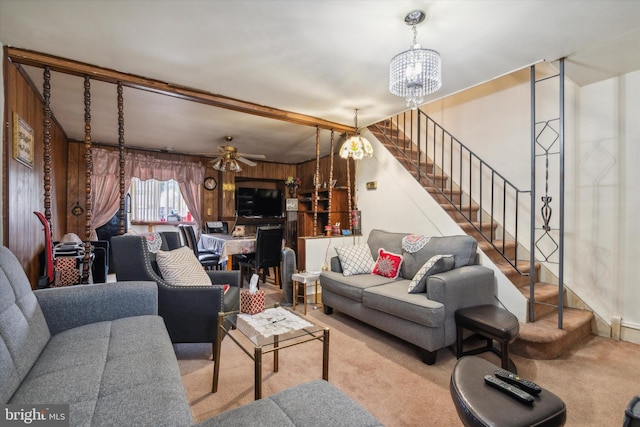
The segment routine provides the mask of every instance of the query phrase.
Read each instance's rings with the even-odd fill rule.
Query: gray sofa
[[[158,285],[154,282],[126,282],[52,288],[33,291],[22,267],[14,255],[5,247],[0,246],[0,403],[14,405],[11,410],[35,411],[37,405],[69,404],[68,422],[72,426],[188,426],[193,424],[190,406],[185,394],[174,350],[163,320],[158,314]],[[202,426],[238,425],[236,421],[241,420],[243,425],[263,425],[265,419],[272,425],[381,425],[374,417],[343,393],[325,381],[316,381],[291,388],[272,396],[203,421]],[[0,421],[6,418],[3,410]]]
[[[367,241],[373,260],[377,260],[379,248],[403,256],[401,274],[395,279],[369,273],[344,276],[339,256],[331,258],[331,271],[321,272],[320,279],[322,290],[322,300],[326,314],[331,314],[335,309],[413,344],[419,348],[422,360],[429,365],[435,363],[438,350],[456,343],[455,310],[466,307],[494,303],[494,275],[491,269],[478,265],[477,242],[468,236],[431,237],[423,247],[415,252],[409,252],[403,248],[402,240],[408,233],[394,233],[381,230],[371,230]],[[434,255],[453,255],[453,269],[424,277],[426,292],[418,293],[408,293],[409,284],[419,269]]]

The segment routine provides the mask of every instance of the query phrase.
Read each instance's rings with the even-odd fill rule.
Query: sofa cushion
[[[435,236],[431,237],[425,246],[414,254],[403,250],[402,253],[404,261],[402,267],[402,277],[408,279],[412,279],[423,265],[431,258],[436,255],[450,254],[454,256],[454,269],[466,265],[474,264],[477,250],[477,241],[470,236],[462,235],[457,236]]]
[[[162,318],[154,315],[132,317],[90,324],[65,331],[53,336],[32,369],[9,402],[13,404],[34,404],[32,402],[69,403],[72,425],[94,425],[98,426],[129,425],[188,425],[192,423],[189,405],[185,395],[173,349]]]
[[[368,274],[363,274],[348,276],[345,277],[342,273],[329,271],[325,271],[321,273],[321,283],[323,290],[327,290],[339,295],[346,297],[358,302],[362,302],[362,293],[364,289],[374,286],[378,286],[389,282],[393,280],[383,276]]]
[[[372,273],[393,279],[396,279],[399,275],[403,259],[401,255],[387,251],[383,248],[380,248],[378,252],[378,256],[375,264]]]
[[[369,245],[373,259],[377,258],[379,249],[384,248],[388,251],[398,254],[402,254],[402,238],[408,234],[406,233],[399,233],[384,231],[385,230],[374,229],[368,234],[367,243]]]
[[[442,326],[445,314],[444,305],[438,302],[427,299],[426,293],[416,294],[407,293],[408,280],[399,280],[378,286],[368,288],[363,290],[363,297],[362,302],[366,307],[384,312],[425,326],[432,327]]]
[[[426,262],[419,270],[410,282],[408,289],[408,293],[419,293],[426,292],[426,281],[429,276],[446,271],[448,271],[452,269],[454,265],[454,257],[451,255],[435,255]]]
[[[367,411],[343,392],[325,380],[315,380],[294,386],[273,395],[228,411],[202,422],[198,427],[227,427],[258,425],[279,426],[379,426],[383,425]]]
[[[337,253],[341,263],[343,275],[348,276],[366,273],[371,273],[375,262],[372,256],[368,244],[364,244],[345,246],[340,246],[334,247]]]
[[[24,270],[15,256],[5,247],[0,247],[0,403],[6,403],[14,393],[44,349],[50,337],[50,331]]]
[[[195,256],[193,250],[186,246],[170,251],[157,250],[156,260],[163,279],[168,283],[175,286],[206,286],[211,285],[211,281],[203,267]]]

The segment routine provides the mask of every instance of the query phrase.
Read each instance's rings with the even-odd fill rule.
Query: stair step
[[[516,244],[514,241],[510,241],[494,240],[492,246],[492,243],[482,238],[483,239],[478,241],[478,246],[489,258],[495,262],[501,260],[505,257],[512,260],[515,259],[516,248]]]
[[[527,358],[545,360],[558,358],[580,341],[591,335],[591,324],[594,318],[594,314],[586,310],[563,308],[563,329],[558,329],[557,311],[546,315],[536,322],[520,324],[519,336],[510,346],[510,352]]]
[[[553,312],[553,313],[557,312],[559,289],[557,284],[546,283],[542,282],[536,282],[534,288],[534,320],[539,319]],[[519,288],[520,291],[528,301],[530,297],[530,285]]]
[[[475,203],[458,206],[454,206],[449,203],[441,203],[440,205],[449,215],[453,219],[457,222],[461,222],[468,221],[468,217],[472,220],[477,219],[479,210],[479,206]]]
[[[528,275],[530,271],[530,266],[528,261],[519,261],[515,264],[523,274],[520,274],[513,266],[503,259],[501,260],[493,261],[496,265],[505,276],[518,288],[529,285],[530,283],[530,279]],[[537,281],[537,277],[540,267],[540,263],[534,263],[534,281]]]
[[[448,199],[449,197],[454,204],[461,204],[462,194],[461,190],[451,189],[443,189],[442,191],[430,185],[424,187],[431,195],[435,200],[442,204],[450,203]]]
[[[485,238],[476,230],[479,229],[486,235],[491,236],[493,232],[497,227],[497,224],[492,224],[484,221],[481,225],[479,222],[475,222],[471,223],[467,221],[463,222],[459,222],[458,224],[463,231],[467,234],[473,237],[477,240]]]

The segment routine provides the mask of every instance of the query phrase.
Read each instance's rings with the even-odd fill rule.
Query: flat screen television
[[[237,187],[235,192],[236,208],[238,216],[251,217],[281,217],[283,213],[283,193],[281,190],[249,187]]]

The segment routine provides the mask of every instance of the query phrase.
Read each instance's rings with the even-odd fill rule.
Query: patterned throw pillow
[[[422,293],[426,292],[426,281],[429,276],[451,270],[454,265],[454,255],[435,255],[426,262],[418,271],[409,284],[408,293]]]
[[[384,248],[380,248],[378,252],[378,257],[372,272],[372,274],[377,274],[389,278],[396,279],[400,273],[400,269],[403,260],[402,256],[394,253],[385,251]]]
[[[352,246],[343,246],[335,247],[339,259],[341,264],[344,276],[349,276],[357,274],[367,274],[371,272],[375,263],[372,257],[370,247],[366,243]]]
[[[139,235],[146,238],[147,243],[150,253],[157,253],[160,249],[162,245],[162,240],[161,236],[159,232],[151,232],[147,233],[143,233]]]
[[[176,286],[211,286],[211,281],[204,269],[189,247],[185,246],[171,251],[166,251],[158,250],[156,257],[157,263],[163,278],[170,284]]]

